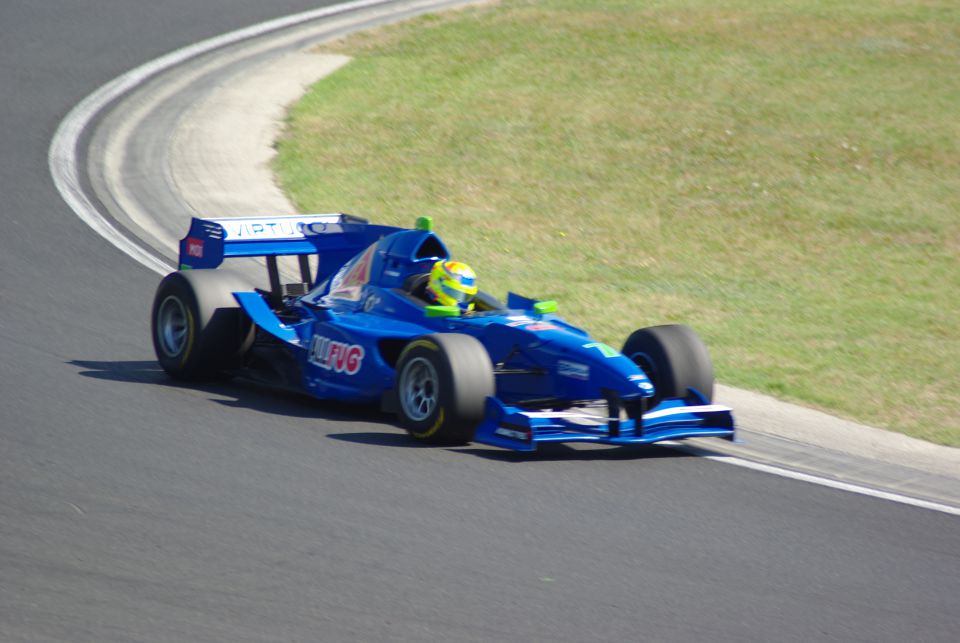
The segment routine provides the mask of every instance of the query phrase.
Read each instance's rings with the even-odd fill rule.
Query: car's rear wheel
[[[655,395],[649,406],[656,405],[665,398],[686,398],[692,401],[713,401],[714,373],[711,360],[705,344],[692,329],[684,325],[664,325],[639,329],[630,335],[621,352],[634,361],[650,378],[655,388]]]
[[[413,438],[426,442],[448,444],[462,444],[472,441],[476,427],[484,417],[486,398],[493,395],[495,390],[493,368],[487,351],[479,341],[469,335],[447,333],[422,336],[409,343],[400,354],[396,371],[395,391],[399,421]]]
[[[173,378],[188,380],[203,379],[240,364],[243,355],[253,342],[254,326],[232,296],[232,292],[253,290],[251,286],[236,274],[221,270],[190,270],[171,273],[162,280],[155,295],[152,313],[152,337],[157,358],[162,368]]]

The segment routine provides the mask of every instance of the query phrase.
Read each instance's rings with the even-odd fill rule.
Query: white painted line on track
[[[741,467],[836,489],[932,510],[952,515],[960,516],[960,507],[956,507],[906,496],[899,494],[804,473],[743,459],[735,456],[719,455],[699,455],[705,459]]]
[[[390,4],[393,0],[357,0],[280,18],[255,25],[219,36],[179,49],[136,68],[103,85],[75,106],[61,122],[51,142],[48,154],[48,164],[54,183],[64,200],[79,217],[106,240],[142,265],[163,276],[172,270],[172,265],[149,253],[127,237],[107,218],[95,206],[82,189],[78,148],[80,138],[93,120],[111,103],[157,74],[213,50],[274,31],[344,12]]]
[[[105,84],[76,105],[61,122],[52,140],[48,155],[48,163],[53,180],[63,199],[80,218],[105,239],[142,265],[162,276],[170,272],[172,266],[126,237],[108,218],[101,214],[82,188],[80,175],[79,142],[85,131],[103,110],[116,100],[158,74],[216,49],[279,30],[340,13],[390,4],[393,0],[358,0],[279,18],[203,41],[174,51],[138,67]],[[832,488],[959,516],[960,508],[804,473],[747,460],[734,456],[697,454],[706,459]]]

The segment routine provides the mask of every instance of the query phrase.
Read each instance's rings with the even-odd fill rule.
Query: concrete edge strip
[[[167,262],[131,240],[100,212],[83,190],[80,172],[79,145],[82,135],[94,120],[108,105],[157,74],[216,49],[275,31],[325,17],[367,8],[391,4],[396,0],[356,0],[349,2],[291,15],[248,27],[181,48],[129,71],[103,85],[80,102],[64,117],[53,136],[48,153],[48,165],[55,185],[65,202],[90,227],[113,245],[142,265],[160,275],[166,275],[173,267]]]
[[[713,461],[737,466],[809,483],[858,494],[891,501],[953,515],[960,516],[960,508],[948,505],[915,498],[904,495],[808,474],[748,460],[734,456],[720,455],[700,455],[700,457]]]
[[[81,137],[92,122],[110,104],[157,74],[216,49],[307,22],[356,10],[391,4],[396,0],[357,0],[284,17],[225,34],[179,49],[136,68],[103,85],[75,106],[60,123],[51,142],[48,155],[48,164],[54,183],[64,200],[81,220],[113,245],[142,265],[160,275],[166,275],[172,268],[165,260],[128,238],[106,217],[100,212],[83,190],[80,175],[79,146]],[[959,508],[859,485],[847,483],[727,455],[700,455],[706,459],[832,488],[960,516]]]

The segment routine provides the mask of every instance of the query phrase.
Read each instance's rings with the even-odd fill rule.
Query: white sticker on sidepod
[[[559,376],[580,380],[589,380],[590,374],[589,366],[582,364],[562,360],[557,361],[557,372]]]
[[[630,381],[635,382],[638,387],[639,388],[645,391],[652,391],[654,387],[647,377],[644,375],[631,375],[629,378]]]
[[[506,318],[508,321],[507,326],[514,327],[521,326],[527,324],[531,324],[535,322],[535,320],[529,317],[525,316],[509,316]]]

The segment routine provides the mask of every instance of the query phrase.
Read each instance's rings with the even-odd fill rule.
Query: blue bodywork
[[[195,219],[180,246],[180,269],[215,269],[228,257],[310,255],[316,266],[304,294],[280,299],[277,295],[259,291],[233,293],[236,300],[258,328],[258,342],[274,343],[296,368],[296,386],[316,398],[391,404],[396,360],[403,347],[414,338],[433,333],[463,333],[477,338],[487,350],[494,368],[497,395],[487,398],[486,416],[475,432],[475,441],[515,450],[532,451],[539,442],[590,442],[632,444],[696,437],[735,438],[731,409],[708,403],[698,391],[690,390],[687,398],[664,400],[640,413],[620,412],[654,397],[652,381],[632,360],[551,312],[556,307],[511,293],[504,304],[486,295],[479,297],[476,312],[461,316],[456,311],[428,306],[410,287],[439,260],[451,257],[442,240],[425,224],[412,229],[375,225],[350,215],[332,214],[259,218]]]

